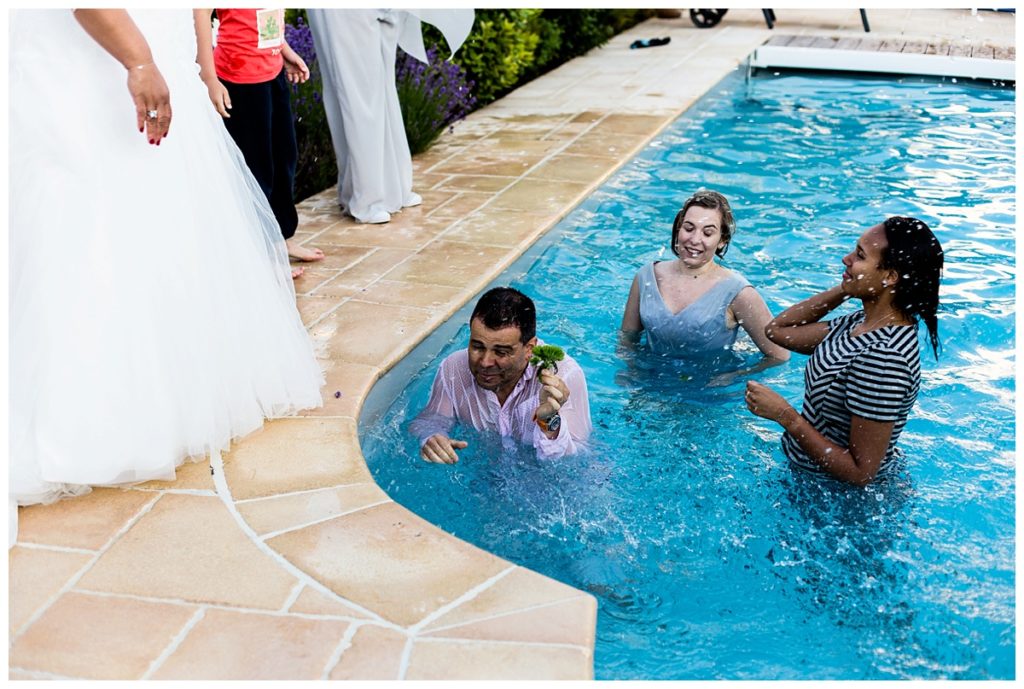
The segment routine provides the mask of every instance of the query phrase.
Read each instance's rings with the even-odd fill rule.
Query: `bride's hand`
[[[162,76],[154,63],[129,68],[128,81],[128,88],[136,108],[137,122],[140,133],[145,130],[149,143],[159,145],[160,141],[167,136],[172,117],[169,90]]]

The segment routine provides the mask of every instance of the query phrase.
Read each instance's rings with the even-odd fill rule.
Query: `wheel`
[[[690,9],[689,13],[692,23],[699,28],[710,28],[716,26],[721,20],[728,10],[726,9]]]

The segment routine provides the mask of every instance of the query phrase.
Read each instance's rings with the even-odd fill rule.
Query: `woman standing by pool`
[[[778,422],[785,430],[782,441],[783,449],[792,464],[861,486],[890,471],[897,456],[896,444],[919,391],[920,375],[917,321],[924,320],[936,359],[938,351],[937,315],[943,250],[926,223],[907,217],[892,217],[866,231],[843,261],[845,268],[840,284],[788,308],[768,324],[765,332],[772,341],[799,353],[812,354],[805,370],[805,395],[802,415],[771,389],[754,381],[747,382],[746,403],[752,413]],[[822,323],[823,317],[851,297],[861,300],[863,309]]]
[[[767,358],[781,361],[789,359],[789,352],[768,339],[763,329],[772,316],[762,297],[743,276],[714,262],[714,256],[724,257],[735,230],[735,221],[729,202],[719,192],[704,190],[696,193],[687,200],[674,220],[670,247],[678,259],[674,261],[655,261],[644,266],[636,275],[632,284],[621,325],[622,339],[627,342],[637,342],[642,331],[646,330],[648,345],[653,352],[670,356],[691,356],[718,353],[732,346],[741,325]]]

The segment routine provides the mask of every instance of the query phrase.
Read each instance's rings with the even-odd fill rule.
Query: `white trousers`
[[[391,213],[419,202],[419,197],[412,193],[412,162],[401,114],[395,81],[395,66],[398,37],[397,14],[387,10],[325,9],[306,9],[323,79],[323,99],[338,165],[338,201],[348,214],[363,222],[369,221],[383,212]]]

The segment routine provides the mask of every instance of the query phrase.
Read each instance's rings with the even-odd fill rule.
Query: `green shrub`
[[[336,184],[338,172],[330,133],[322,100],[322,80],[310,29],[300,15],[294,25],[286,23],[285,38],[294,51],[303,58],[310,70],[310,77],[304,84],[291,84],[291,104],[298,151],[298,157],[296,166],[294,195],[296,199],[304,199]]]
[[[464,71],[455,63],[444,60],[435,46],[427,50],[428,64],[423,63],[399,49],[396,63],[396,85],[406,136],[412,155],[426,150],[437,138],[447,125],[462,118],[474,108],[475,100],[472,94],[472,82],[467,82]]]
[[[495,100],[514,88],[534,63],[536,49],[540,38],[536,21],[543,11],[539,9],[483,9],[476,11],[474,26],[468,38],[457,54],[454,61],[466,71],[469,79],[475,83],[474,94],[477,100],[477,107]],[[434,28],[429,27],[426,40],[440,46],[447,46]]]

